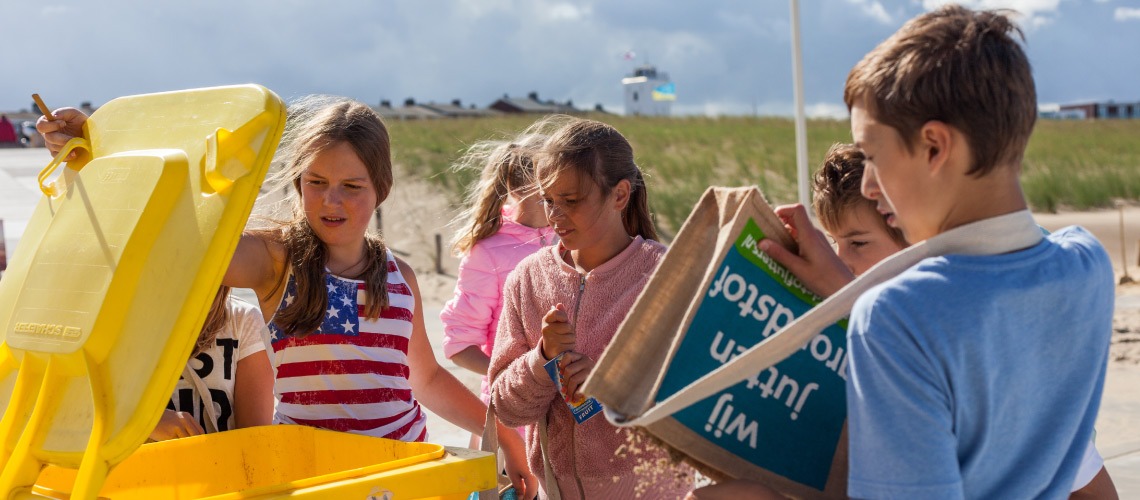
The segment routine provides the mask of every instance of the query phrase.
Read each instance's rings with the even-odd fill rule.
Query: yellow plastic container
[[[26,490],[46,463],[79,469],[75,492],[79,498],[93,498],[110,466],[123,460],[141,444],[158,420],[190,352],[253,205],[284,126],[285,107],[278,97],[263,87],[249,85],[116,98],[91,115],[84,126],[84,138],[73,139],[40,175],[41,197],[0,287],[0,401],[7,403],[0,427],[1,493]],[[81,157],[59,170],[62,158],[75,149]]]
[[[99,495],[112,500],[131,500],[208,498],[214,500],[258,499],[286,496],[293,498],[466,498],[471,492],[495,487],[493,473],[489,478],[485,471],[496,467],[493,454],[426,443],[410,443],[290,425],[278,425],[238,430],[144,445],[111,472]],[[41,475],[34,492],[49,498],[68,498],[75,471],[48,467]]]
[[[152,484],[162,484],[180,498],[244,491],[233,498],[299,494],[338,498],[392,481],[411,481],[429,489],[411,490],[413,498],[435,487],[449,492],[457,471],[475,470],[459,484],[494,487],[495,470],[493,454],[449,455],[436,446],[430,459],[423,446],[307,429],[279,427],[218,434],[140,447],[158,421],[189,355],[247,220],[284,127],[285,107],[278,97],[264,87],[248,85],[124,97],[109,102],[89,117],[82,137],[72,140],[40,175],[42,197],[0,286],[0,399],[4,412],[0,425],[0,495],[10,499],[66,490],[72,498],[94,498],[103,490],[125,498],[154,498]],[[403,479],[362,483],[346,470],[366,475],[395,475]],[[61,169],[62,159],[75,149],[83,154]],[[223,468],[244,481],[215,479]],[[115,481],[103,486],[110,468]]]

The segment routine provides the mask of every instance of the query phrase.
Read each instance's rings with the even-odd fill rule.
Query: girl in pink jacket
[[[666,248],[655,240],[657,236],[648,212],[647,195],[641,172],[635,164],[631,146],[617,130],[597,121],[561,117],[552,119],[562,127],[553,133],[536,156],[536,177],[548,218],[561,242],[523,260],[507,280],[503,308],[490,367],[491,399],[501,422],[509,426],[527,426],[526,444],[531,468],[539,478],[544,495],[554,498],[631,498],[639,493],[649,498],[682,498],[692,485],[687,469],[661,470],[660,465],[669,463],[663,449],[646,450],[633,456],[618,452],[630,437],[629,430],[616,428],[598,415],[578,424],[543,365],[563,353],[558,365],[565,378],[566,400],[580,399],[579,389],[663,256]]]
[[[468,194],[467,209],[456,218],[460,226],[454,238],[453,249],[462,256],[454,295],[439,314],[444,327],[443,349],[445,356],[460,366],[483,375],[481,398],[486,404],[489,400],[489,384],[486,376],[502,305],[502,290],[507,277],[519,262],[542,247],[552,244],[556,240],[533,186],[533,172],[532,151],[543,143],[545,136],[531,134],[515,142],[483,141],[471,146],[457,165],[458,169],[473,167],[481,169],[480,180]],[[477,446],[477,436],[473,436],[472,446]]]

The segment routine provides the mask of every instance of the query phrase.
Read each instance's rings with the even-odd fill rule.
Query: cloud
[[[863,14],[885,25],[891,25],[895,22],[893,16],[887,12],[884,6],[878,0],[845,0],[849,3],[859,8]]]
[[[1140,8],[1121,7],[1117,7],[1114,12],[1114,20],[1122,22],[1136,20],[1140,20]]]
[[[41,12],[43,16],[48,17],[61,15],[69,13],[72,9],[66,6],[58,5],[46,5],[42,7]]]
[[[808,117],[815,118],[845,119],[849,117],[848,110],[845,104],[840,104],[825,102],[818,102],[805,107],[805,113]]]
[[[555,3],[541,9],[545,18],[551,20],[577,21],[587,17],[592,13],[592,6],[587,5],[583,7],[579,7],[569,3]]]
[[[84,56],[47,56],[26,47],[0,53],[0,112],[30,108],[30,94],[37,91],[54,107],[75,106],[84,100],[99,105],[117,96],[218,85],[253,82],[265,85],[287,100],[313,92],[346,95],[374,105],[385,99],[398,104],[410,97],[419,102],[459,100],[484,107],[505,93],[518,97],[535,90],[542,99],[571,100],[579,107],[592,108],[596,102],[620,112],[623,95],[620,79],[645,62],[669,74],[677,89],[676,113],[792,115],[791,43],[788,2],[721,0],[714,2],[664,2],[657,0],[446,0],[332,2],[319,6],[304,0],[206,0],[199,2],[141,2],[137,0],[1,2],[5,19],[20,19],[4,32],[11,40],[38,40],[45,26],[68,26],[51,33],[53,47],[82,47]],[[1135,89],[1131,82],[1140,71],[1140,63],[1128,50],[1140,45],[1138,24],[1104,21],[1120,5],[1131,8],[1118,15],[1130,20],[1136,3],[1105,5],[1070,0],[1028,1],[960,0],[973,7],[1013,7],[1052,25],[1048,36],[1034,37],[1028,47],[1042,99],[1065,103],[1087,97],[1126,99]],[[934,0],[816,0],[816,9],[800,2],[805,99],[811,116],[842,116],[842,85],[851,67],[910,16],[942,3]],[[628,49],[638,53],[634,62],[621,57]],[[1081,72],[1071,70],[1074,59],[1082,62]]]
[[[779,116],[790,117],[794,115],[794,103],[787,101],[770,101],[753,103],[731,100],[712,100],[699,103],[684,103],[676,105],[672,108],[673,114],[678,116],[691,115],[701,115],[710,117],[732,115]],[[817,102],[805,105],[805,115],[809,118],[845,119],[849,116],[845,105],[829,102]],[[621,109],[621,105],[606,106],[607,110],[616,111]]]
[[[972,9],[1012,9],[1018,13],[1017,17],[1025,28],[1032,30],[1050,24],[1056,20],[1061,0],[923,0],[923,7],[928,10],[932,10],[949,3],[956,3]]]

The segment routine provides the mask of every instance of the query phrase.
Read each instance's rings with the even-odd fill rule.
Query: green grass
[[[1027,149],[1022,176],[1022,186],[1033,209],[1049,211],[1060,209],[1082,209],[1111,206],[1115,199],[1140,200],[1140,120],[1088,121],[1041,121],[1038,125]]]
[[[659,225],[668,234],[674,233],[701,194],[709,185],[758,185],[773,204],[796,202],[794,125],[790,119],[739,117],[717,118],[630,118],[608,115],[592,115],[620,130],[632,143],[638,163],[646,173],[651,203]],[[1115,199],[1140,201],[1140,120],[1116,121],[1052,121],[1040,120],[1026,152],[1022,182],[1028,200],[1035,210],[1082,209],[1111,206]],[[389,122],[396,162],[409,174],[429,178],[450,194],[453,201],[458,203],[464,186],[477,174],[470,172],[454,174],[447,169],[467,145],[484,138],[510,136],[536,120],[535,116],[508,116],[499,118]],[[842,120],[808,120],[808,166],[813,172],[832,143],[850,140],[849,124]]]

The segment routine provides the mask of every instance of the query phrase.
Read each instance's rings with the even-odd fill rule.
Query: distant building
[[[537,92],[530,92],[526,98],[517,98],[506,95],[492,103],[488,108],[504,113],[563,114],[575,114],[582,112],[574,107],[572,101],[568,101],[561,103],[551,100],[543,101],[539,99]]]
[[[459,99],[453,99],[451,103],[445,104],[429,103],[420,105],[423,107],[431,110],[445,117],[454,118],[473,118],[493,116],[501,114],[501,112],[493,109],[487,108],[482,109],[476,108],[473,104],[465,108]]]
[[[625,114],[632,116],[667,116],[671,114],[671,105],[676,99],[675,88],[667,73],[659,72],[653,65],[644,65],[635,69],[632,74],[622,79],[622,83],[624,94]]]
[[[1087,118],[1085,110],[1081,109],[1071,109],[1061,110],[1059,105],[1045,105],[1038,108],[1038,117],[1042,119],[1055,120],[1082,120]]]
[[[444,117],[444,115],[424,106],[416,104],[413,98],[405,99],[404,106],[393,107],[390,101],[386,100],[382,100],[379,107],[373,108],[383,119],[390,120],[431,119]]]
[[[1140,119],[1140,102],[1124,103],[1116,103],[1110,100],[1106,102],[1060,105],[1057,118],[1098,119]],[[1053,116],[1042,116],[1050,119]]]

